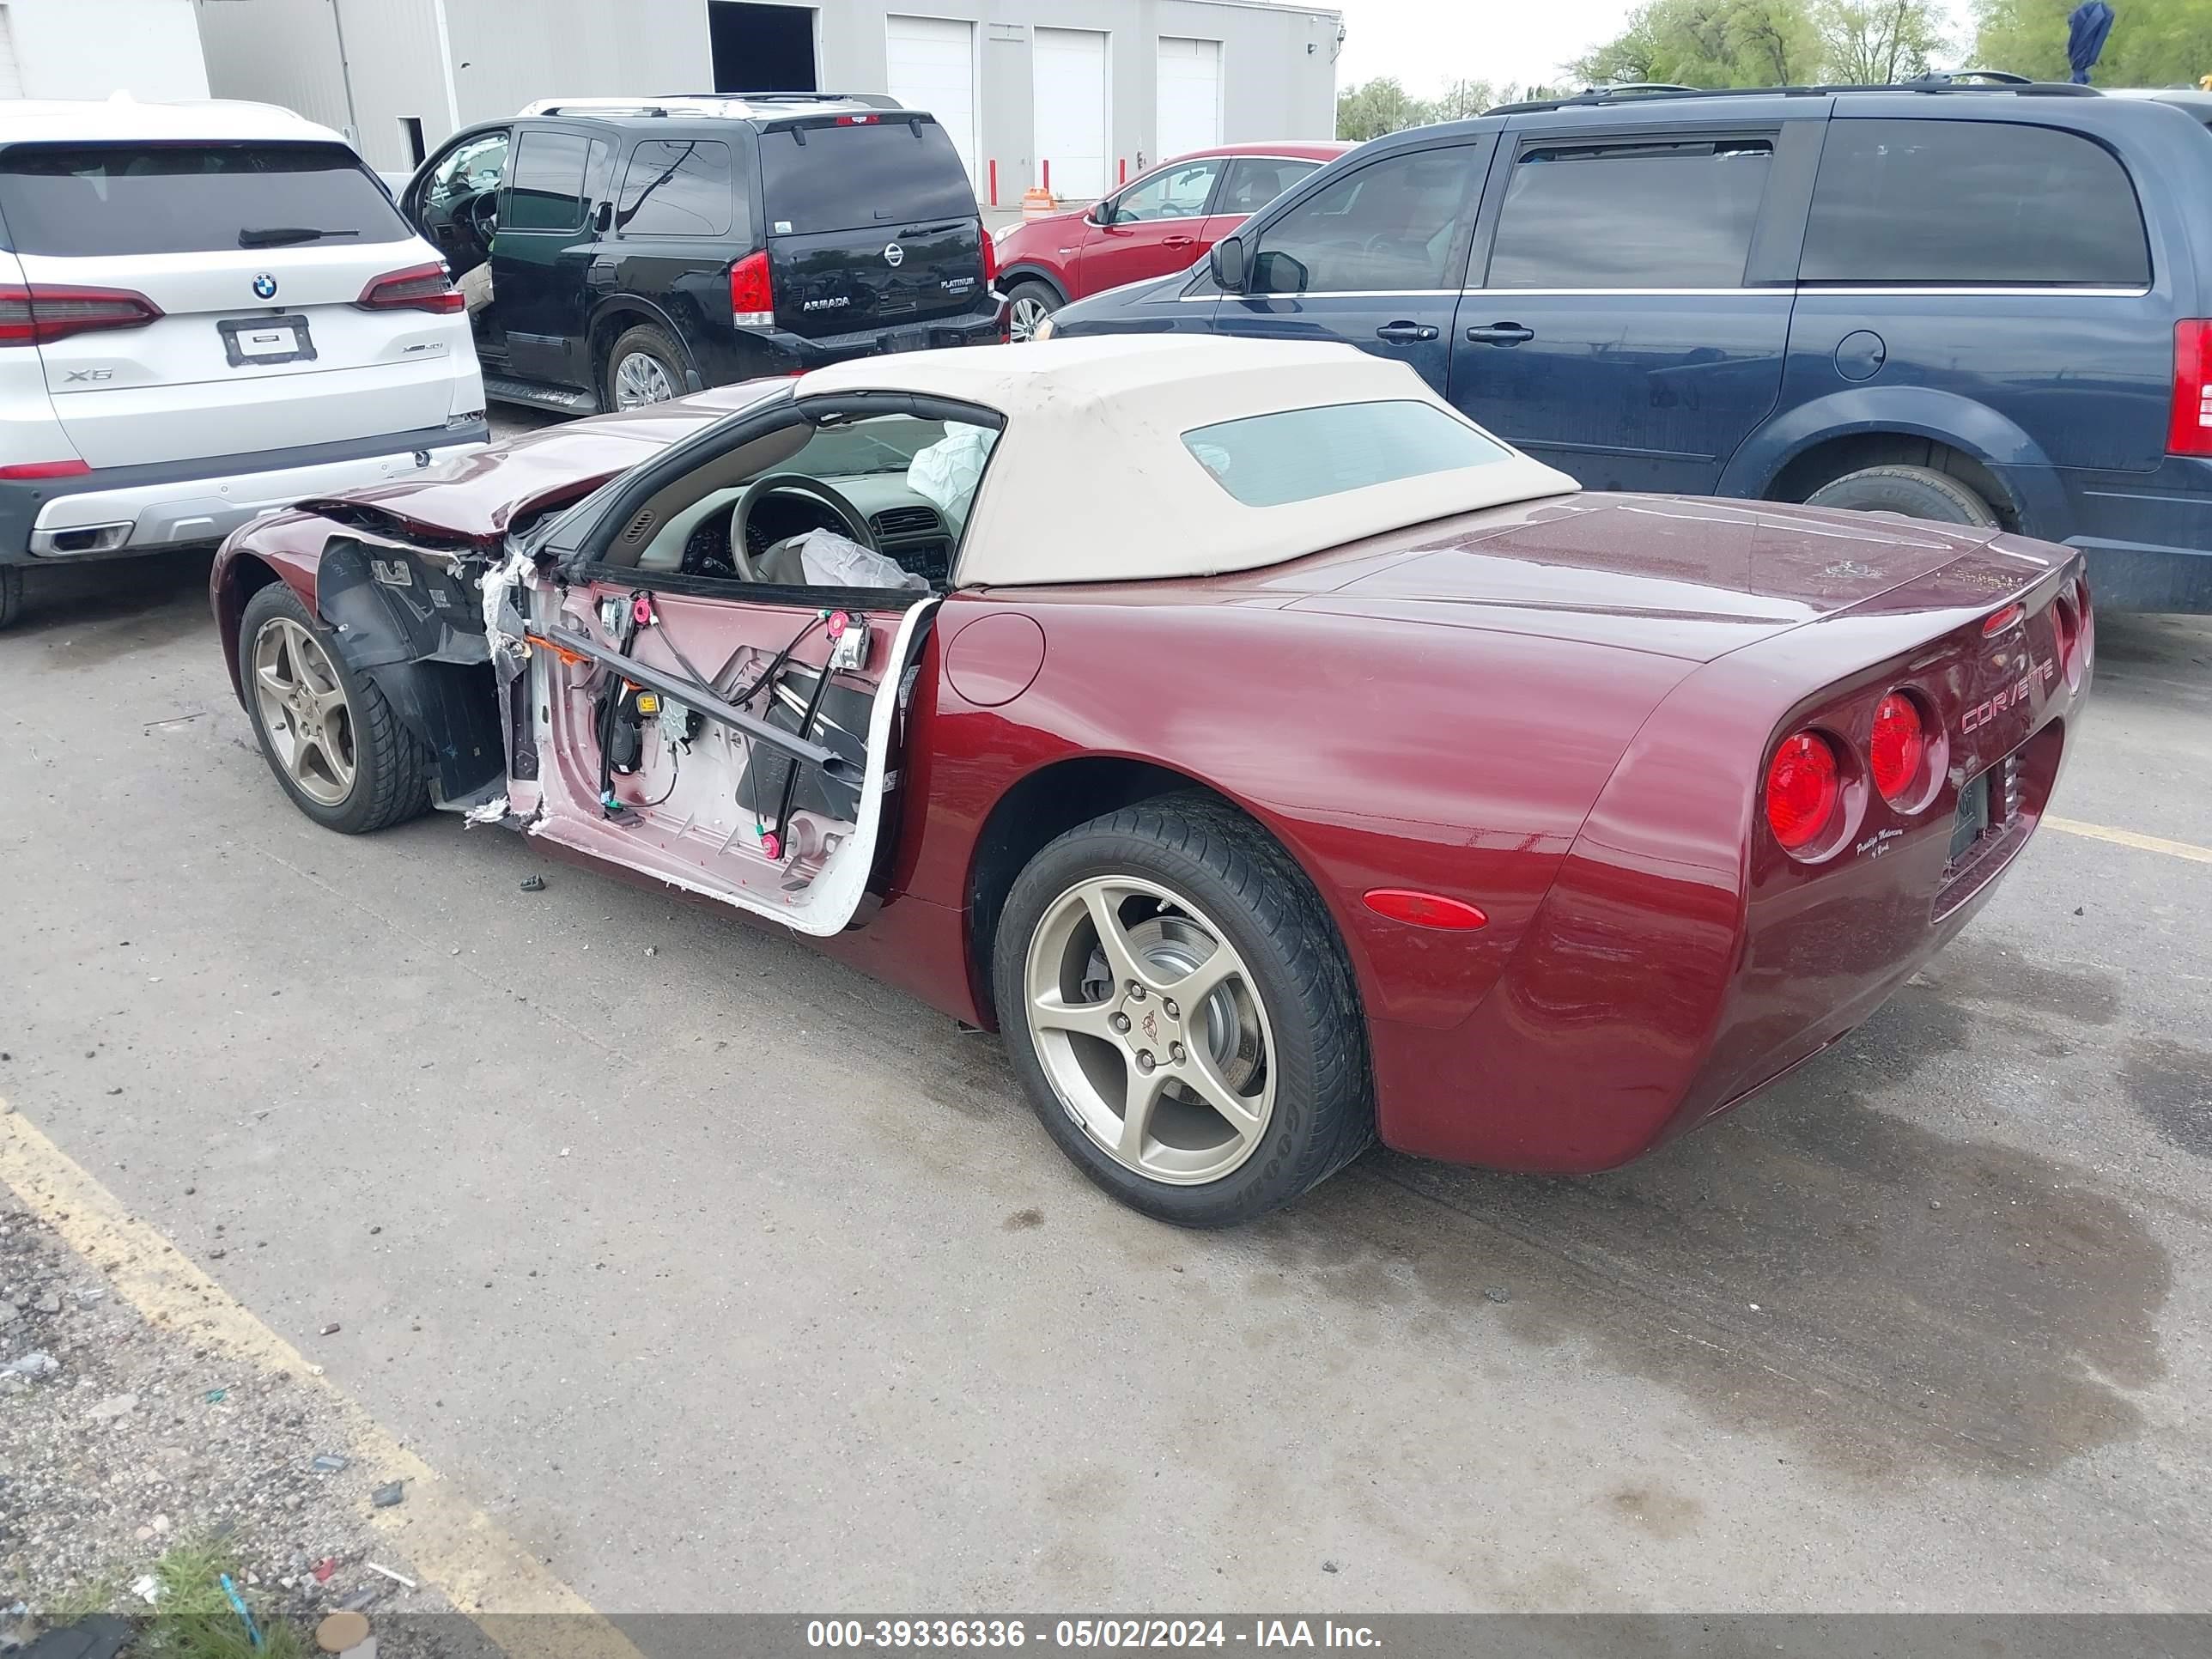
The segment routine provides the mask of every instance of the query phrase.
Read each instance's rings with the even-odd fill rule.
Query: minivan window
[[[1291,208],[1262,231],[1252,264],[1251,291],[1259,295],[1429,289],[1443,286],[1479,147],[1457,146],[1389,157],[1351,173]]]
[[[526,230],[578,228],[583,222],[583,185],[589,146],[584,135],[559,131],[538,130],[524,132],[516,145],[507,198],[501,205],[498,224],[501,229]]]
[[[732,230],[732,184],[729,146],[716,140],[688,139],[678,141],[649,140],[637,143],[627,165],[615,215],[615,228],[627,236],[724,237]]]
[[[2146,287],[2151,276],[2147,238],[2136,191],[2115,155],[2084,136],[2048,127],[1978,120],[1838,119],[1831,122],[1824,147],[1801,262],[1800,280],[1818,283],[1935,285],[2047,285]]]
[[[1267,507],[1308,501],[1409,477],[1489,465],[1509,458],[1510,451],[1435,404],[1408,399],[1314,407],[1251,416],[1192,429],[1182,434],[1184,447],[1231,495],[1246,506]]]
[[[1498,224],[1486,285],[1491,289],[1741,287],[1772,157],[1771,143],[1762,139],[1537,148],[1522,155],[1513,168]]]
[[[21,253],[67,257],[122,256],[333,243],[386,244],[404,240],[413,234],[383,188],[349,148],[329,143],[113,143],[106,144],[16,144],[0,153],[0,211]],[[284,235],[268,240],[270,233],[318,231],[320,236]]]
[[[978,216],[974,194],[951,140],[934,120],[887,116],[882,120],[849,125],[823,125],[763,131],[758,139],[765,216],[771,233],[803,234],[874,227],[890,228],[950,218]]]

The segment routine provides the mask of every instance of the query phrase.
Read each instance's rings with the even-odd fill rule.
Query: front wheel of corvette
[[[1210,1228],[1251,1219],[1297,1197],[1346,1164],[1372,1141],[1374,1125],[1365,1028],[1352,976],[1328,914],[1303,873],[1273,838],[1231,808],[1204,796],[1178,795],[1145,803],[1075,827],[1044,848],[1017,878],[999,921],[994,975],[998,1016],[1016,1068],[1046,1129],[1092,1181],[1131,1206],[1176,1224]]]
[[[377,687],[344,664],[331,648],[320,625],[289,587],[278,581],[258,590],[246,606],[240,629],[240,672],[249,718],[270,768],[302,813],[341,833],[361,834],[387,828],[428,811],[428,757],[419,741],[403,726]]]

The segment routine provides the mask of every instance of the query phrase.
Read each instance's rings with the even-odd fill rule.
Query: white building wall
[[[372,165],[393,169],[407,164],[398,118],[418,116],[433,147],[455,126],[510,113],[545,97],[708,91],[714,85],[707,0],[197,0],[216,94],[279,102],[341,130],[351,127]],[[1012,207],[1038,177],[1030,46],[1036,27],[1096,30],[1108,35],[1108,187],[1162,159],[1157,131],[1158,40],[1163,36],[1220,42],[1224,140],[1325,138],[1334,135],[1337,13],[1249,0],[819,0],[815,10],[817,84],[827,90],[883,92],[888,88],[887,15],[963,19],[975,26],[976,191],[988,202],[994,167],[999,204]],[[350,113],[336,43],[342,23],[351,81]],[[43,4],[124,3],[126,0],[37,0]]]
[[[20,96],[35,99],[104,99],[119,91],[145,101],[206,98],[210,90],[191,0],[0,0],[15,55]]]

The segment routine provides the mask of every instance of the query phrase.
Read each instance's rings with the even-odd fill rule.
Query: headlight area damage
[[[598,580],[607,572],[553,562],[513,534],[495,551],[480,541],[422,546],[396,520],[390,535],[357,505],[262,528],[256,550],[321,623],[330,651],[356,676],[372,684],[420,750],[428,805],[479,823],[501,823],[818,936],[848,927],[864,903],[896,769],[889,763],[916,653],[939,601],[912,591],[849,595],[847,605],[778,609],[757,633],[731,609],[636,571],[618,583]],[[246,555],[232,546],[216,568],[216,608],[229,627],[243,608],[230,565]],[[233,659],[250,665],[254,641],[239,638]]]

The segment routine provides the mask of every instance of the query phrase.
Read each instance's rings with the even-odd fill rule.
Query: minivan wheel
[[[428,753],[398,718],[375,684],[357,674],[338,657],[318,622],[288,586],[279,581],[257,590],[245,609],[240,629],[240,664],[248,715],[265,760],[303,814],[340,833],[362,834],[390,827],[428,811]]]
[[[1008,330],[1011,342],[1025,343],[1033,340],[1038,325],[1064,304],[1058,294],[1043,282],[1030,279],[1017,283],[1009,291]]]
[[[1045,847],[1018,877],[1000,918],[993,970],[998,1016],[1016,1071],[1048,1133],[1095,1183],[1130,1206],[1176,1224],[1208,1228],[1248,1220],[1292,1200],[1352,1159],[1374,1138],[1366,1031],[1352,974],[1327,912],[1302,872],[1265,831],[1221,802],[1188,793],[1148,801],[1075,827]]]
[[[686,382],[680,348],[665,331],[650,325],[630,328],[617,338],[610,349],[602,374],[606,404],[610,409],[630,409],[667,401],[681,394]]]
[[[22,609],[23,576],[21,568],[12,565],[0,564],[0,630],[6,629],[20,618]]]
[[[1948,524],[1993,527],[2001,522],[1996,514],[1978,493],[1949,475],[1919,466],[1892,465],[1867,468],[1835,479],[1808,496],[1805,504],[1816,507],[1890,513]]]

